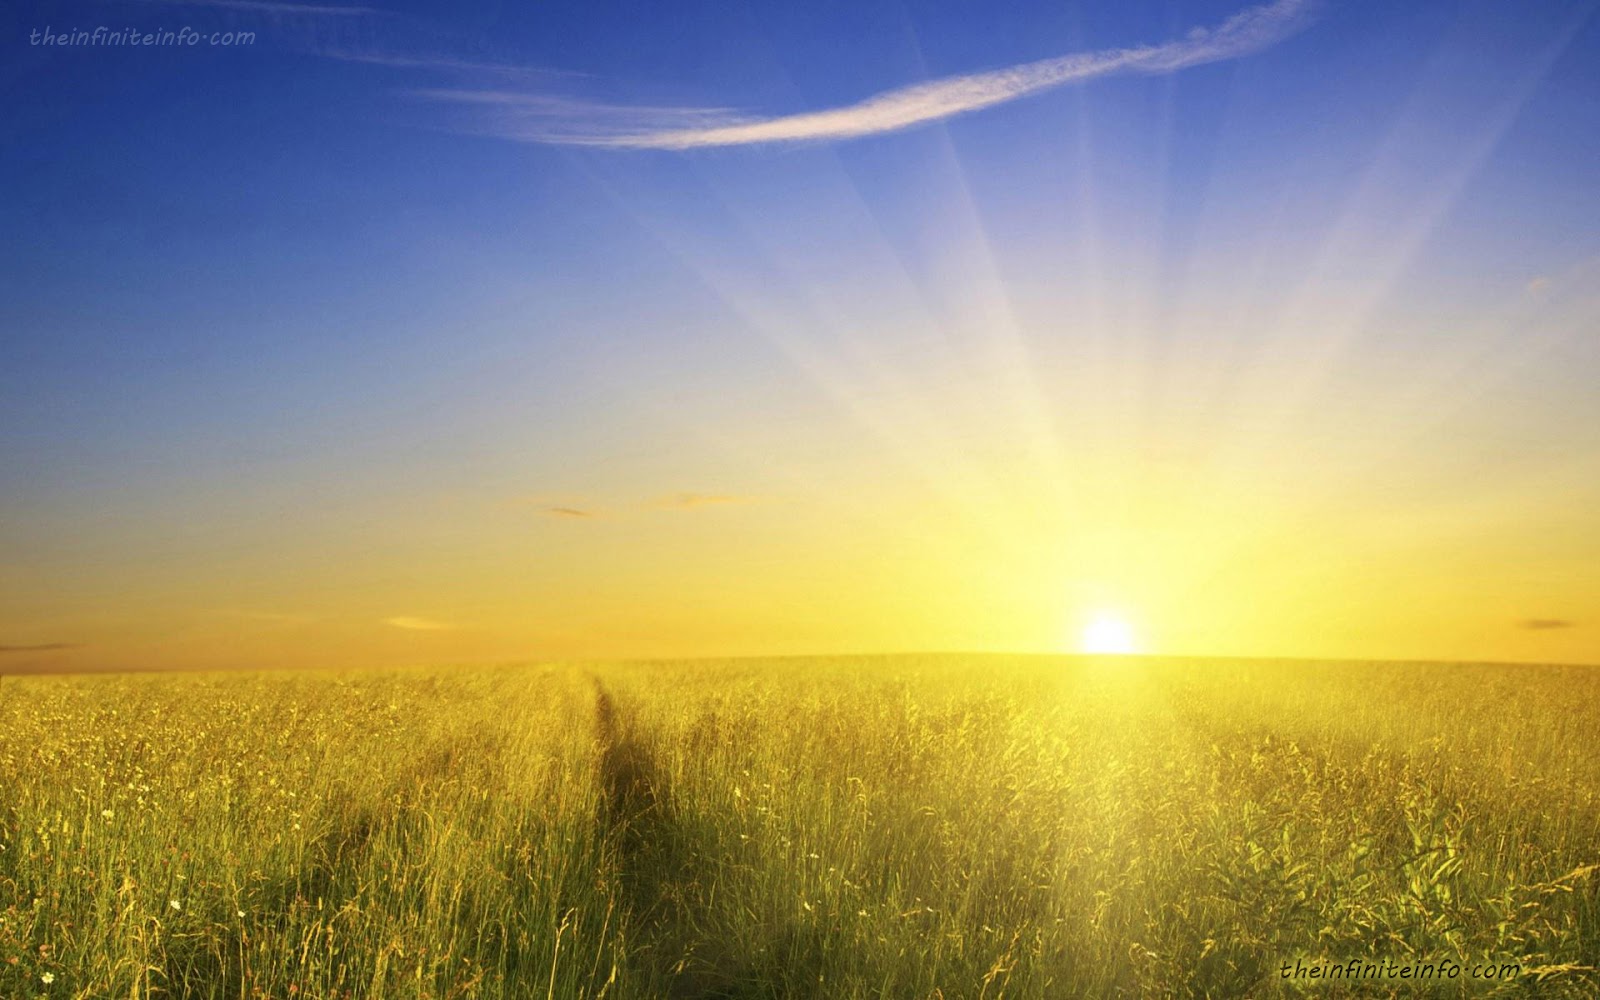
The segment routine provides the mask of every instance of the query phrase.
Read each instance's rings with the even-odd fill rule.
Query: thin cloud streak
[[[401,629],[423,631],[444,631],[457,629],[455,625],[423,618],[407,616],[398,616],[384,619],[383,623]]]
[[[653,505],[656,509],[663,510],[683,511],[698,510],[712,507],[753,503],[756,498],[747,496],[714,494],[680,493],[658,498]]]
[[[541,509],[541,513],[550,516],[560,518],[589,518],[594,516],[593,512],[578,508],[559,506],[548,506]]]
[[[584,102],[565,98],[487,90],[425,90],[416,92],[431,99],[477,108],[487,119],[471,131],[534,143],[630,149],[680,150],[776,143],[836,141],[892,132],[988,108],[1070,84],[1122,73],[1161,74],[1245,56],[1282,41],[1308,23],[1313,0],[1277,0],[1244,10],[1212,29],[1196,28],[1181,40],[1158,45],[1071,54],[994,71],[958,76],[892,89],[845,107],[773,117],[749,117],[714,108],[641,107]]]
[[[469,79],[499,78],[515,82],[569,80],[587,79],[591,74],[574,71],[458,57],[450,55],[432,54],[425,50],[399,51],[373,46],[370,42],[362,46],[348,45],[325,46],[317,50],[317,55],[334,60],[404,70],[416,70],[444,74],[453,74]],[[482,91],[460,91],[462,101]],[[453,93],[442,89],[441,94]]]
[[[329,16],[360,16],[381,15],[386,12],[370,7],[334,5],[304,4],[271,0],[139,0],[142,4],[214,8],[219,10],[276,15]]]
[[[0,654],[19,654],[64,651],[82,648],[82,644],[76,643],[53,642],[27,645],[0,645]]]

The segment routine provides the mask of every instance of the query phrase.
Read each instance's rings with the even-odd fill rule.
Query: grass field
[[[0,998],[955,997],[1600,996],[1600,672],[1577,668],[930,657],[568,666],[400,672],[6,678],[0,686]],[[1283,963],[1459,963],[1457,979],[1283,979]]]

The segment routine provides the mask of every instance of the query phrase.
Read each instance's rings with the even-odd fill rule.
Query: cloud
[[[0,645],[0,654],[21,654],[71,650],[81,648],[83,644],[55,642],[23,645]]]
[[[574,503],[585,503],[581,499],[552,504],[550,498],[534,501],[538,513],[548,517],[560,519],[595,519],[603,517],[624,517],[644,511],[691,511],[709,508],[759,502],[757,497],[732,494],[717,494],[693,492],[678,492],[658,496],[649,500],[634,500],[619,502],[608,509],[570,505]]]
[[[1547,276],[1537,276],[1528,281],[1525,288],[1528,294],[1538,297],[1543,295],[1549,291],[1552,285],[1552,280]]]
[[[755,502],[755,498],[746,496],[732,495],[689,493],[685,492],[659,497],[652,505],[655,509],[684,511],[701,509],[709,507],[742,504]]]
[[[454,630],[458,626],[448,623],[440,622],[425,618],[406,616],[398,616],[384,619],[383,623],[394,627],[408,630],[429,631],[437,631]]]
[[[591,75],[574,71],[464,58],[446,54],[436,54],[425,49],[408,48],[404,51],[396,51],[365,42],[360,45],[328,45],[318,48],[317,55],[335,60],[403,70],[419,70],[480,80],[490,77],[498,77],[525,85],[534,81],[544,83],[585,79]],[[477,92],[468,90],[463,95]]]
[[[420,96],[463,107],[478,117],[467,130],[526,142],[612,148],[680,150],[773,143],[836,141],[892,132],[984,109],[1071,84],[1120,73],[1165,74],[1200,65],[1239,58],[1280,42],[1307,24],[1313,0],[1278,0],[1246,9],[1213,28],[1195,28],[1180,40],[1154,45],[1076,53],[996,70],[940,79],[888,90],[856,103],[832,109],[769,117],[748,116],[717,108],[649,107],[597,103],[556,96],[498,90],[442,89],[417,91]]]
[[[138,0],[148,4],[214,8],[219,10],[276,15],[335,16],[355,16],[376,15],[384,13],[374,8],[360,6],[304,4],[271,0]]]
[[[246,609],[223,609],[212,612],[218,615],[228,617],[268,623],[283,624],[302,624],[309,623],[315,620],[312,616],[302,614],[261,611]]]
[[[1519,623],[1519,627],[1528,630],[1541,631],[1567,629],[1576,627],[1576,623],[1572,621],[1563,619],[1551,619],[1535,618],[1525,620]]]
[[[548,516],[562,518],[589,518],[595,516],[593,512],[586,510],[572,507],[560,506],[545,506],[540,511]]]

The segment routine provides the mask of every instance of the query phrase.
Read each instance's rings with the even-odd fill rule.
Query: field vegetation
[[[923,998],[1501,996],[1594,997],[1600,985],[1600,673],[1585,668],[1180,661],[1125,658],[928,657],[589,665],[417,671],[7,678],[0,685],[0,998],[147,998]],[[1494,966],[1496,978],[1435,981],[1283,979],[1283,964],[1351,961]]]

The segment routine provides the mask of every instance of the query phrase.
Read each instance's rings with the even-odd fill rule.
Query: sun
[[[1080,640],[1080,648],[1084,654],[1131,654],[1137,651],[1133,631],[1126,621],[1107,615],[1100,615],[1091,619],[1083,629]]]

